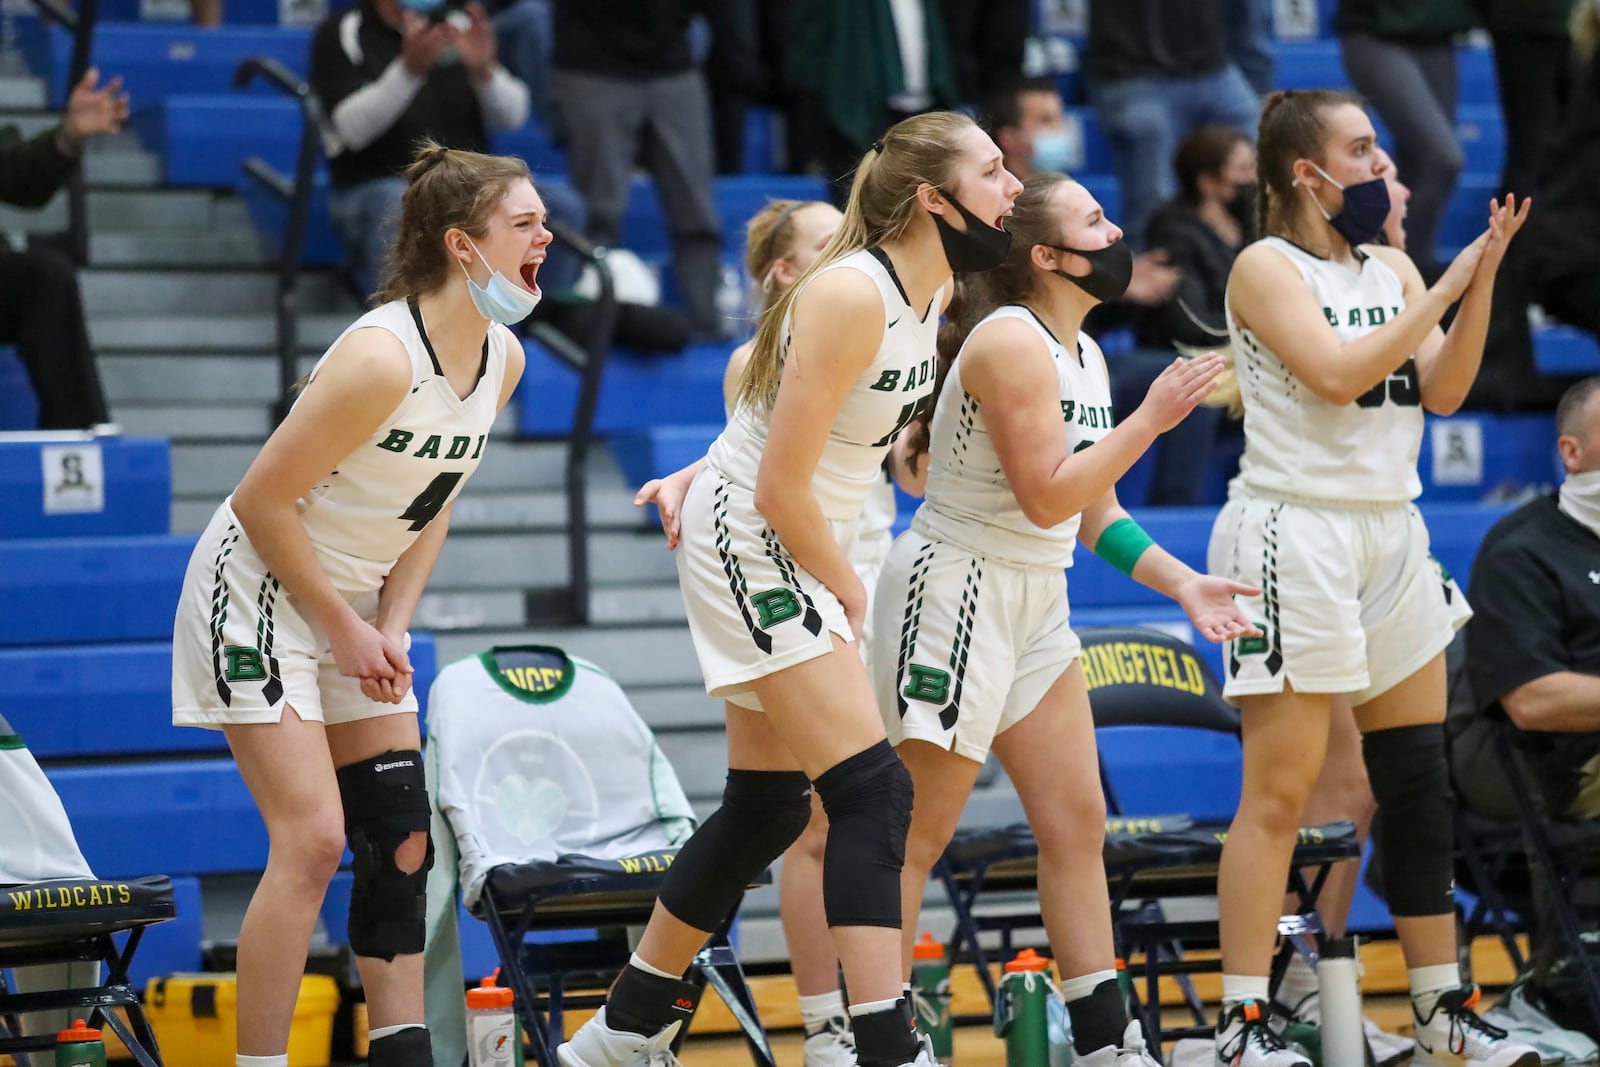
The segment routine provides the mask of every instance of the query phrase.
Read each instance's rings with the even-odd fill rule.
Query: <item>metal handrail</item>
[[[589,621],[590,566],[588,545],[587,466],[606,357],[615,333],[617,310],[613,275],[606,260],[606,249],[592,245],[583,235],[556,222],[549,226],[557,242],[568,246],[596,269],[599,293],[585,337],[573,338],[544,323],[535,323],[528,332],[581,376],[578,400],[574,412],[564,476],[570,585],[566,614],[570,622],[582,625]],[[239,64],[232,83],[242,90],[256,77],[264,77],[298,101],[304,123],[292,180],[256,156],[244,163],[245,173],[290,205],[277,269],[276,342],[280,381],[279,421],[287,413],[293,384],[298,380],[296,291],[308,226],[318,155],[326,142],[326,115],[310,86],[285,66],[269,57],[252,57]]]
[[[244,164],[245,173],[287,201],[288,217],[276,267],[275,311],[275,334],[280,386],[276,417],[281,422],[292,402],[293,385],[298,381],[298,283],[309,220],[316,168],[324,135],[325,120],[322,106],[308,84],[277,60],[263,55],[246,58],[235,70],[231,82],[237,90],[246,88],[259,76],[296,99],[303,120],[293,179],[287,179],[259,157],[250,157]]]
[[[79,0],[76,12],[58,0],[33,0],[41,14],[59,24],[73,34],[73,49],[66,83],[68,95],[82,79],[89,66],[98,14],[98,0]],[[88,264],[87,204],[84,169],[81,165],[72,169],[67,181],[68,205],[68,239],[73,260],[80,268]]]

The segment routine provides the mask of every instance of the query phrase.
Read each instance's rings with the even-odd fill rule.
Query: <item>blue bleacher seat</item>
[[[721,176],[715,179],[714,199],[724,230],[724,250],[731,256],[742,257],[745,223],[771,199],[828,199],[827,184],[822,178],[811,176],[774,175]],[[645,258],[666,254],[670,249],[669,236],[652,182],[641,176],[632,183],[621,225],[624,244]]]
[[[1593,334],[1568,326],[1549,326],[1533,331],[1535,364],[1541,374],[1556,376],[1568,375],[1576,376],[1600,373],[1600,348]]]
[[[629,484],[640,485],[649,480],[679,470],[704,456],[713,440],[721,433],[724,423],[718,421],[714,423],[692,424],[647,425],[634,432],[614,435],[608,443]]]
[[[1337,38],[1307,41],[1276,41],[1273,46],[1277,87],[1281,89],[1351,88],[1342,65]],[[1457,48],[1459,106],[1498,105],[1498,90],[1491,51],[1485,47],[1465,45]]]
[[[37,428],[39,409],[26,368],[11,346],[0,346],[0,431],[23,431]]]
[[[1418,467],[1423,481],[1423,500],[1476,501],[1493,492],[1554,485],[1560,480],[1552,412],[1514,415],[1468,412],[1446,418],[1428,415]],[[1478,456],[1479,477],[1471,478],[1473,463],[1460,461],[1474,455]]]
[[[171,483],[168,442],[160,439],[105,437],[83,442],[37,441],[0,441],[0,539],[117,535],[162,534],[169,530]],[[46,513],[45,454],[64,447],[98,450],[102,469],[103,508],[96,511]]]
[[[1465,155],[1464,171],[1468,173],[1488,173],[1499,174],[1503,166],[1505,147],[1505,124],[1498,105],[1461,105],[1456,118],[1456,131]]]
[[[211,29],[184,24],[101,23],[96,29],[92,62],[108,75],[121,75],[135,111],[155,106],[170,94],[230,93],[232,73],[241,61],[255,55],[269,55],[304,77],[308,69],[310,29],[265,27],[227,27]],[[64,109],[68,88],[66,82],[72,47],[70,36],[59,27],[35,27],[19,34],[19,44],[32,71],[46,80],[51,108]],[[250,91],[269,95],[280,91],[260,79]]]
[[[0,646],[170,639],[182,579],[195,537],[145,535],[0,541]]]
[[[136,956],[130,968],[129,975],[134,988],[143,989],[150,979],[183,972],[201,971],[204,933],[204,918],[200,881],[192,876],[170,876],[176,908],[175,920],[146,927]]]
[[[1462,173],[1440,224],[1437,240],[1437,254],[1441,261],[1447,263],[1459,250],[1472,242],[1488,227],[1489,205],[1498,191],[1499,176],[1497,172]]]
[[[1109,175],[1114,173],[1111,151],[1094,109],[1089,107],[1076,107],[1068,109],[1070,117],[1079,124],[1083,150],[1083,161],[1073,169],[1073,176],[1081,180],[1092,175]]]
[[[596,417],[596,431],[603,435],[637,431],[670,419],[676,423],[719,423],[723,417],[721,382],[732,344],[693,345],[680,354],[637,354],[615,350],[608,356]],[[536,436],[561,436],[569,431],[578,392],[578,376],[535,341],[526,341],[527,366],[518,388],[520,432]]]
[[[169,640],[51,647],[0,648],[0,703],[13,726],[26,738],[30,750],[41,760],[77,760],[107,756],[130,756],[227,751],[221,731],[174,727],[171,722],[171,644]],[[437,669],[434,636],[418,631],[412,635],[411,659],[415,672],[413,684],[425,717],[427,693]]]

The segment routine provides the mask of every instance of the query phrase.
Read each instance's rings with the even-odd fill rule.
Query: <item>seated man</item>
[[[1491,716],[1503,712],[1517,728],[1517,738],[1548,810],[1554,816],[1578,819],[1600,818],[1600,377],[1587,378],[1568,389],[1557,410],[1557,443],[1567,476],[1558,493],[1531,501],[1499,521],[1486,535],[1474,562],[1469,587],[1475,614],[1466,629],[1466,679],[1474,696],[1469,708],[1452,708],[1452,771],[1463,806],[1486,816],[1505,815],[1515,809],[1500,791],[1505,783],[1485,735]],[[1535,888],[1534,972],[1522,996],[1535,1002],[1553,964],[1577,947],[1561,944],[1539,887]],[[1578,1030],[1575,1020],[1559,1020]]]
[[[13,251],[0,238],[0,344],[14,344],[27,370],[38,401],[40,429],[87,429],[108,423],[109,417],[90,344],[74,267],[63,255],[43,250]],[[128,100],[119,78],[98,87],[98,73],[91,68],[70,95],[62,123],[32,139],[22,141],[14,127],[0,127],[0,202],[26,208],[41,208],[61,189],[79,164],[85,144],[95,136],[117,132],[128,117]]]

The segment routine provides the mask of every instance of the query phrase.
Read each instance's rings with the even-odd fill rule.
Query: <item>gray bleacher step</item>
[[[657,585],[596,583],[591,589],[589,601],[591,621],[596,625],[623,625],[669,623],[684,624],[686,616],[679,586],[675,578]],[[658,550],[664,557],[669,555],[664,538],[657,533],[654,546],[641,544],[640,551]]]
[[[412,628],[440,633],[456,630],[515,627],[527,624],[527,609],[525,593],[520,590],[485,592],[428,592],[421,597],[413,617]]]
[[[0,77],[0,126],[13,126],[22,139],[31,139],[60,125],[63,114],[46,109],[46,90],[42,81],[35,79],[16,79]],[[126,129],[118,133],[97,135],[88,142],[85,156],[146,154],[142,143],[132,130]]]
[[[470,656],[496,645],[539,644],[555,646],[596,663],[625,688],[637,687],[702,686],[703,681],[688,630],[685,626],[601,628],[595,627],[544,628],[440,634],[437,641],[438,662],[442,665]]]
[[[174,442],[201,440],[212,444],[226,441],[250,443],[259,446],[274,426],[272,397],[252,402],[209,402],[202,404],[147,403],[123,401],[113,391],[109,395],[113,418],[129,436],[157,436],[170,438]],[[509,407],[497,417],[495,432],[511,432],[515,425],[515,416]]]
[[[178,316],[130,312],[103,312],[90,304],[89,327],[92,342],[99,354],[121,352],[177,351],[215,353],[256,353],[267,355],[275,351],[275,328],[273,315],[267,312],[254,313],[212,314],[209,308],[196,308],[194,314]],[[299,316],[298,337],[301,351],[321,354],[358,315],[358,308],[346,311],[306,314]]]
[[[230,268],[249,267],[264,268],[271,265],[267,247],[259,235],[250,231],[167,230],[158,232],[95,232],[90,235],[89,261],[93,267],[215,267]]]
[[[46,106],[48,98],[44,82],[39,78],[6,76],[0,78],[0,109],[35,110],[42,109]]]
[[[91,267],[79,273],[85,306],[95,309],[96,315],[134,314],[190,317],[215,313],[243,313],[273,308],[276,282],[270,271],[161,270],[145,271]],[[301,278],[297,292],[300,307],[310,311],[333,311],[345,307],[349,301],[343,286],[329,273],[308,273]]]
[[[104,186],[120,188],[148,188],[158,186],[162,179],[161,158],[148,152],[132,150],[86,152],[82,169],[86,182],[92,186]]]
[[[200,231],[226,228],[228,232],[253,232],[247,218],[236,220],[230,207],[226,218],[210,192],[189,190],[90,189],[87,198],[89,229],[93,238],[106,233],[142,232]],[[67,195],[63,192],[56,195],[41,209],[25,209],[0,205],[0,231],[15,233],[49,233],[65,231],[68,220]]]
[[[725,725],[723,702],[707,696],[702,685],[697,679],[694,684],[669,686],[645,685],[630,686],[627,690],[628,697],[643,719],[656,731],[683,730],[723,730]]]
[[[99,368],[103,386],[113,405],[124,403],[189,404],[199,402],[232,401],[273,402],[280,393],[277,360],[266,354],[244,356],[236,355],[141,353],[101,353]],[[308,354],[301,359],[301,373],[310,371],[317,357]]]
[[[469,485],[474,490],[526,490],[555,488],[562,484],[566,445],[559,443],[505,441],[492,442]],[[174,495],[179,497],[220,499],[232,490],[259,449],[259,444],[176,442],[171,449]],[[597,475],[605,477],[604,463],[596,463]]]
[[[560,531],[480,534],[446,539],[428,586],[436,590],[520,589],[565,587],[569,581],[566,534]],[[670,580],[675,574],[673,559],[667,553],[641,552],[638,533],[592,531],[588,539],[591,574],[609,581],[655,584]]]

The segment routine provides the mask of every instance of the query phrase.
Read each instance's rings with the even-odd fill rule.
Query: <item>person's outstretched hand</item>
[[[72,91],[69,97],[62,127],[63,136],[75,147],[81,147],[93,137],[120,132],[129,115],[129,97],[122,89],[122,81],[119,75],[100,87],[98,69],[91,67]]]

